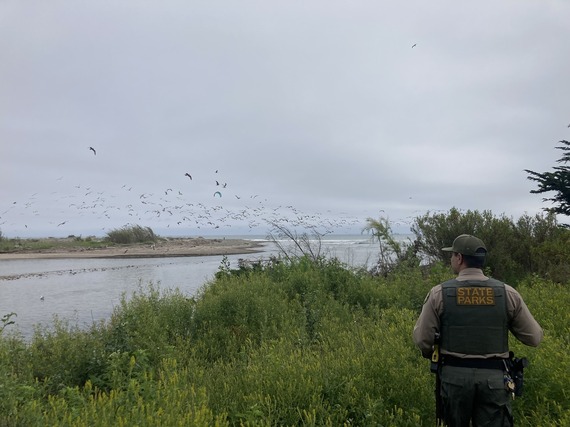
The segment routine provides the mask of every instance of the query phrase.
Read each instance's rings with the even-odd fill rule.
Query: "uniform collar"
[[[484,275],[482,270],[478,268],[466,268],[462,270],[461,270],[458,275],[456,279],[459,281],[465,281],[472,280],[479,281],[488,280],[488,277]]]

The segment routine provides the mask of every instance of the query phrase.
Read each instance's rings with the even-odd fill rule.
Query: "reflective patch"
[[[457,305],[495,305],[495,296],[494,289],[490,287],[461,287],[457,288],[456,301]]]

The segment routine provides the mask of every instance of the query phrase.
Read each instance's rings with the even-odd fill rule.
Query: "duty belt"
[[[486,369],[495,369],[504,370],[507,359],[501,358],[475,359],[477,358],[461,358],[450,356],[444,356],[441,364],[449,366],[469,368]]]

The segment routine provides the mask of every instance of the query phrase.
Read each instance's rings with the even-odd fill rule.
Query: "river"
[[[101,320],[108,319],[123,297],[129,297],[134,292],[143,289],[151,283],[160,289],[178,289],[189,296],[195,295],[198,290],[214,277],[221,265],[224,256],[213,256],[131,259],[34,259],[0,260],[0,317],[12,313],[17,313],[10,318],[16,323],[6,327],[5,332],[19,332],[26,339],[31,338],[36,326],[52,327],[54,316],[80,327],[87,327]],[[322,240],[322,253],[330,257],[335,257],[352,266],[371,266],[378,258],[378,244],[371,242],[367,235],[350,236],[328,236]],[[241,257],[251,260],[265,259],[279,252],[274,242],[265,242],[262,252],[256,254],[234,255],[226,256],[232,268],[236,268]],[[286,246],[291,242],[280,242]]]

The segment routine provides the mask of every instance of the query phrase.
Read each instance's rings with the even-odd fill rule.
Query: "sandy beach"
[[[143,258],[166,257],[180,257],[243,254],[261,252],[263,248],[262,242],[239,239],[212,238],[195,237],[197,238],[179,238],[161,239],[153,244],[110,245],[106,247],[96,248],[87,248],[79,246],[69,246],[59,247],[55,244],[52,248],[35,250],[24,249],[0,254],[0,259],[28,259],[49,258],[53,259],[76,258]]]

